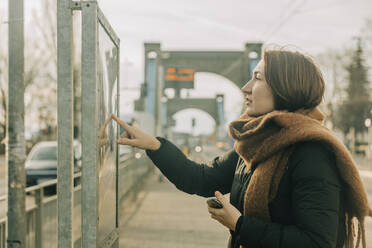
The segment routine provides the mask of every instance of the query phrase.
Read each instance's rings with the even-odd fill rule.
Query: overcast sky
[[[242,49],[244,43],[248,41],[256,41],[273,42],[281,44],[293,44],[309,52],[318,52],[330,47],[339,47],[350,41],[351,37],[358,34],[365,18],[372,17],[372,0],[366,0],[268,0],[253,1],[241,0],[222,1],[218,0],[161,0],[157,1],[149,0],[123,1],[111,0],[101,0],[100,4],[101,8],[122,40],[123,52],[122,56],[126,55],[135,62],[141,61],[142,55],[141,50],[143,41],[160,41],[165,49]]]
[[[161,42],[162,48],[168,50],[242,50],[245,43],[251,41],[261,41],[267,43],[275,43],[281,45],[293,45],[305,52],[315,55],[331,48],[340,48],[350,44],[353,37],[359,34],[361,28],[368,17],[372,18],[372,0],[282,0],[262,0],[258,1],[236,0],[227,1],[215,0],[162,0],[158,1],[148,0],[125,1],[109,0],[101,0],[100,6],[121,39],[121,56],[123,61],[129,60],[130,64],[121,67],[128,72],[123,78],[130,84],[142,81],[143,55],[143,41],[156,41]],[[242,100],[238,89],[227,80],[221,77],[204,73],[196,76],[196,89],[189,94],[193,96],[201,96],[212,97],[216,93],[224,93],[226,98],[226,115],[229,122],[238,115]],[[190,130],[191,124],[190,117],[197,115],[200,131],[205,132],[211,131],[212,119],[206,114],[198,114],[193,110],[176,113],[178,129]]]
[[[233,0],[228,1],[216,0],[140,0],[132,1],[110,0],[102,0],[98,3],[121,40],[121,55],[122,87],[138,87],[143,80],[143,42],[161,42],[162,48],[168,50],[242,50],[245,42],[258,41],[283,45],[294,45],[302,51],[315,55],[331,48],[340,48],[351,44],[353,37],[359,34],[366,18],[372,18],[372,0],[259,0],[261,1]],[[228,122],[235,118],[238,113],[237,108],[241,103],[239,90],[227,80],[216,75],[205,73],[199,73],[196,77],[196,89],[189,95],[211,97],[216,93],[225,93]],[[134,106],[131,103],[134,98],[138,97],[138,93],[134,91],[122,92],[122,109],[130,109]],[[203,132],[207,132],[213,124],[212,119],[205,113],[199,113],[197,123],[203,122],[199,129]],[[179,123],[184,123],[184,127],[178,129],[190,129],[191,123],[188,118],[192,115],[183,113],[184,119],[176,115]],[[27,16],[28,9],[36,5],[39,0],[25,0]],[[3,13],[7,6],[8,0],[0,0],[0,7]]]

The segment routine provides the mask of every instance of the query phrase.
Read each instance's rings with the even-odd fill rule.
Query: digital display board
[[[195,70],[191,68],[166,67],[165,71],[164,82],[164,88],[194,88],[194,78]]]

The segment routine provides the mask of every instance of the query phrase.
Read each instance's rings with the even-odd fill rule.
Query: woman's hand
[[[155,150],[159,149],[161,145],[160,141],[158,140],[154,137],[144,132],[138,128],[129,125],[125,122],[119,119],[116,115],[112,114],[112,117],[119,125],[125,129],[125,131],[116,142],[123,145],[128,145],[142,149],[146,149]]]
[[[229,200],[224,197],[219,191],[216,191],[215,194],[216,198],[222,203],[223,207],[223,208],[220,209],[212,208],[208,206],[208,210],[211,215],[211,217],[219,222],[223,225],[230,229],[230,230],[235,231],[235,229],[237,221],[241,215],[241,214],[238,209],[237,209],[231,204],[230,204]]]

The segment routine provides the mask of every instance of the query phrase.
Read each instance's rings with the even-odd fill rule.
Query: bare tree
[[[34,11],[33,16],[33,24],[37,33],[33,35],[33,47],[37,46],[37,58],[39,63],[36,77],[34,77],[34,87],[30,88],[30,94],[33,96],[31,101],[34,106],[30,106],[30,109],[37,109],[38,115],[38,123],[43,126],[56,127],[56,123],[57,104],[56,100],[57,92],[57,44],[56,1],[42,0],[42,7],[41,11]],[[74,94],[74,125],[76,133],[78,139],[80,123],[81,81],[80,77],[81,71],[80,67],[81,41],[81,16],[79,12],[74,12],[73,19],[74,27],[74,57],[73,72]],[[39,100],[34,101],[35,97]],[[57,138],[55,136],[51,138]]]
[[[322,53],[317,55],[316,61],[320,68],[323,74],[325,81],[326,86],[325,91],[325,95],[323,107],[327,113],[327,119],[332,128],[334,126],[336,119],[336,109],[341,103],[347,99],[347,95],[344,89],[347,87],[347,72],[344,65],[350,62],[350,58],[349,53],[350,53],[349,49],[328,49]]]
[[[362,45],[364,52],[365,56],[364,58],[367,68],[369,69],[368,74],[369,81],[372,82],[372,18],[365,20],[365,23],[361,30],[360,35],[360,36],[362,40]]]
[[[32,87],[25,88],[30,96],[31,101],[27,102],[28,113],[31,113],[36,116],[40,126],[48,127],[49,126],[56,126],[56,107],[57,85],[57,45],[56,35],[57,31],[56,16],[56,1],[42,0],[41,10],[34,10],[32,14],[32,22],[30,23],[32,34],[28,34],[30,46],[35,50],[26,59],[25,65],[30,77],[28,82],[32,83]],[[28,120],[32,119],[29,115],[27,119]]]
[[[4,39],[1,39],[0,46],[0,138],[3,149],[5,146],[5,141],[4,139],[6,135],[6,127],[7,113],[6,111],[7,107],[8,77],[8,38]],[[8,37],[8,27],[6,21],[0,23],[0,37]]]
[[[30,119],[30,114],[34,114],[35,110],[39,110],[39,123],[50,124],[56,121],[56,29],[56,6],[55,1],[42,0],[41,10],[34,11],[32,21],[25,25],[25,76],[24,74],[26,121]],[[6,38],[0,41],[0,112],[3,116],[0,119],[0,129],[5,130],[7,115],[6,111],[7,107],[8,65],[7,42]],[[0,25],[0,33],[1,37],[7,37],[7,25]],[[5,131],[0,138],[2,139],[6,136]]]

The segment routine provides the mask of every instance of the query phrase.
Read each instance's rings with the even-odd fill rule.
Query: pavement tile
[[[162,182],[158,181],[156,176],[151,176],[146,183],[143,190],[138,197],[137,203],[130,207],[124,206],[121,208],[120,221],[120,248],[145,248],[149,247],[154,248],[210,248],[227,247],[227,241],[229,234],[227,228],[210,218],[206,204],[206,199],[201,197],[184,193],[178,190],[166,179]]]

